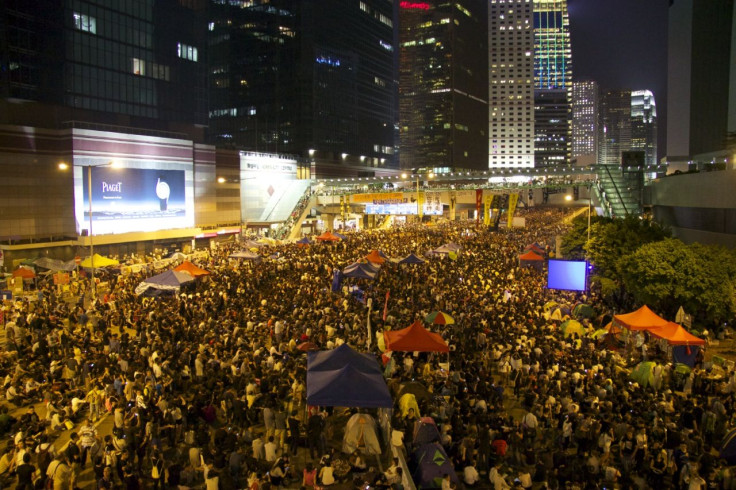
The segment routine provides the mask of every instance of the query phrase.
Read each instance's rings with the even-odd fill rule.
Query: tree
[[[573,218],[571,225],[571,229],[563,236],[561,250],[563,257],[570,259],[574,259],[581,260],[585,258],[585,250],[584,248],[588,238],[588,218],[587,213]],[[591,216],[590,225],[591,223],[591,234],[593,225],[601,223],[610,223],[613,219],[600,216]]]
[[[697,244],[688,246],[676,239],[668,239],[643,245],[633,252],[618,259],[616,266],[626,290],[631,293],[639,304],[646,303],[668,316],[673,318],[680,305],[686,310],[710,321],[731,318],[736,310],[736,304],[734,275],[736,254],[725,249]]]

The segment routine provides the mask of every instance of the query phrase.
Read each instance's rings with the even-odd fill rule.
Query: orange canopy
[[[184,261],[183,263],[173,269],[178,272],[184,272],[188,273],[194,277],[197,277],[210,274],[210,272],[206,270],[200,268],[188,261]]]
[[[387,350],[411,352],[413,351],[424,352],[449,352],[449,346],[439,334],[433,333],[424,328],[420,321],[416,320],[413,324],[406,328],[395,331],[384,331],[384,339]]]
[[[614,316],[614,323],[621,325],[630,330],[650,330],[650,329],[667,325],[668,321],[660,317],[651,310],[645,305],[633,312]]]
[[[378,251],[374,249],[365,257],[369,262],[374,263],[381,264],[385,262],[385,258],[381,257]]]
[[[530,250],[530,251],[519,256],[519,259],[525,261],[542,261],[545,259],[544,258]]]
[[[664,326],[655,328],[648,330],[651,334],[659,338],[665,339],[671,345],[704,345],[706,341],[691,334],[685,329],[677,323],[669,322]]]
[[[338,241],[341,239],[335,235],[331,232],[329,231],[325,231],[324,233],[314,238],[317,240],[324,241]]]
[[[13,271],[12,273],[12,277],[20,277],[24,279],[30,279],[35,278],[35,273],[31,270],[23,267],[19,267],[19,268]]]

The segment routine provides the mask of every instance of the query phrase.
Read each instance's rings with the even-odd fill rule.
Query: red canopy
[[[36,277],[34,272],[31,270],[23,267],[19,267],[19,268],[13,271],[12,273],[12,277],[20,277],[24,279],[31,279]]]
[[[535,244],[534,243],[529,245],[528,245],[525,250],[530,250],[535,252],[544,253],[544,250]]]
[[[385,262],[385,258],[381,257],[378,251],[374,249],[375,250],[371,251],[365,258],[370,262],[373,263],[381,264]]]
[[[329,231],[325,231],[324,233],[314,238],[317,240],[324,241],[338,241],[341,239]]]
[[[420,321],[416,320],[413,324],[406,328],[395,331],[384,331],[384,339],[387,350],[411,352],[413,351],[424,352],[449,352],[449,346],[439,334],[433,333],[424,328]]]
[[[530,250],[526,253],[519,256],[519,259],[523,261],[542,261],[545,259],[542,257]]]
[[[648,330],[651,334],[659,338],[665,339],[671,345],[705,345],[705,340],[695,336],[686,331],[683,327],[676,323],[669,322],[664,326],[653,328]]]
[[[173,269],[178,272],[184,272],[188,273],[194,277],[197,277],[210,274],[210,272],[206,270],[200,268],[188,261],[184,261],[183,263]]]
[[[614,323],[621,325],[630,330],[649,330],[653,328],[666,326],[669,322],[657,315],[645,305],[633,312],[614,316]]]

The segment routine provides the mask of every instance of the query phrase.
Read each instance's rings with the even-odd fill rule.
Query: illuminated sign
[[[190,227],[194,226],[194,213],[193,198],[187,198],[185,170],[163,170],[130,168],[94,167],[91,170],[91,213],[93,234],[107,234]],[[81,172],[81,187],[77,189],[76,214],[79,229],[88,229],[90,217],[90,191],[88,187],[87,168],[78,168]]]
[[[399,192],[371,193],[355,194],[351,196],[352,203],[390,204],[403,203],[408,202],[408,199],[404,197],[403,193]]]
[[[401,7],[399,8],[408,9],[412,9],[429,10],[430,6],[428,3],[422,2],[401,1],[399,5]]]
[[[365,209],[365,214],[388,215],[417,215],[417,203],[402,203],[400,204],[366,204]],[[425,215],[443,215],[442,206],[438,207],[425,203],[423,209]]]

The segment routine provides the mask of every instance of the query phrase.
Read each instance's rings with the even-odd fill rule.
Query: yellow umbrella
[[[584,329],[583,325],[579,322],[575,320],[567,320],[560,325],[560,329],[561,329],[565,337],[569,337],[573,334],[577,334],[579,336],[584,336]]]

